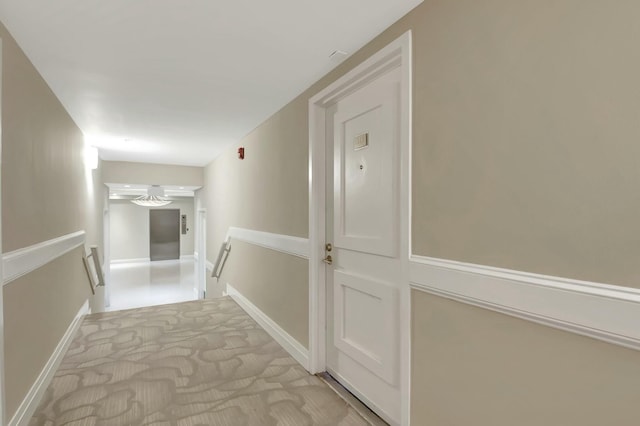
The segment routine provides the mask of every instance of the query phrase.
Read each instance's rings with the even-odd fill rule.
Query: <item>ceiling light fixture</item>
[[[147,207],[155,207],[164,206],[169,204],[173,201],[168,200],[164,195],[164,189],[158,185],[152,185],[147,191],[147,195],[144,195],[131,200],[131,202],[140,206]]]

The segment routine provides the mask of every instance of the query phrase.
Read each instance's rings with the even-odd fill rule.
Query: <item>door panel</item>
[[[179,259],[180,255],[180,209],[159,209],[157,210],[149,210],[150,220],[150,261],[161,260]]]
[[[400,71],[395,68],[342,99],[326,110],[327,157],[334,161],[327,161],[327,183],[326,242],[331,242],[333,263],[327,266],[326,276],[327,306],[327,370],[347,388],[391,424],[400,424],[399,356],[400,338],[399,288],[401,280],[399,208],[399,121]]]
[[[334,171],[334,204],[335,244],[344,248],[393,257],[397,255],[398,245],[395,236],[398,230],[398,145],[390,142],[398,132],[397,123],[398,85],[378,81],[350,96],[338,104],[338,109],[334,117],[334,163],[337,167]]]
[[[392,385],[397,382],[396,350],[399,344],[395,331],[398,327],[397,320],[397,289],[390,284],[340,271],[334,271],[334,304],[335,310],[334,333],[334,343],[337,348],[355,360]]]

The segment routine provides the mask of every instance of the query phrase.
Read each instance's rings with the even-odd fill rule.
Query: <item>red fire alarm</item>
[[[244,159],[244,151],[245,151],[244,147],[239,147],[238,150],[238,158],[242,160]]]

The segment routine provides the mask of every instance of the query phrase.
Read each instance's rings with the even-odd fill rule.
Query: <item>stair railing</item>
[[[100,258],[97,246],[90,246],[90,252],[87,256],[83,250],[83,263],[89,279],[89,283],[92,294],[95,295],[95,291],[96,287],[105,285],[104,275],[102,269],[100,262]],[[93,262],[89,263],[89,258],[91,258]]]
[[[228,236],[221,245],[212,273],[211,277],[220,278],[222,271],[227,260],[231,249],[231,240]]]

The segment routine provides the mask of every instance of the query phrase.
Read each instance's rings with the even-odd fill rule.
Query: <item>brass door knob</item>
[[[331,252],[333,247],[331,243],[327,243],[325,246],[325,250],[328,252]]]
[[[327,264],[331,265],[332,263],[332,257],[331,255],[327,255],[322,261]]]

